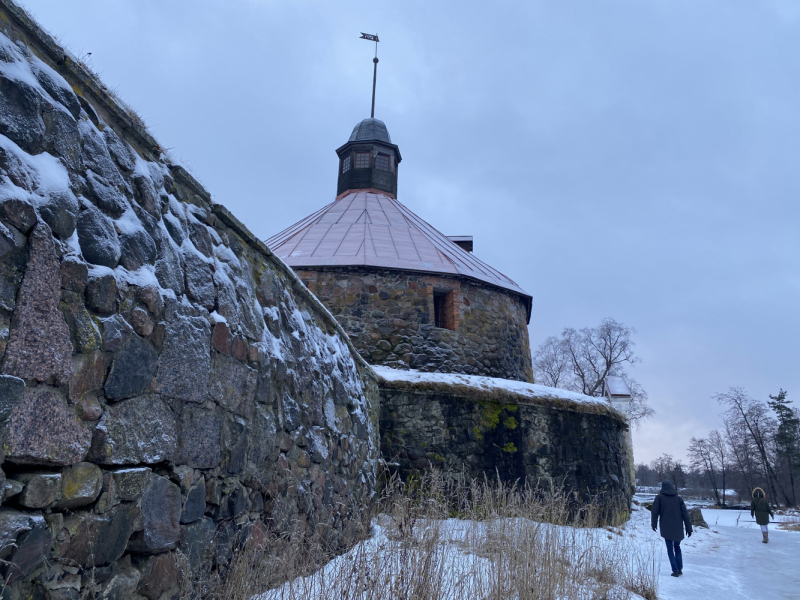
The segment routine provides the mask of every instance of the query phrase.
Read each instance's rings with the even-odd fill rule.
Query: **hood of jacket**
[[[674,485],[670,481],[666,480],[662,482],[661,493],[665,495],[672,496],[677,495],[677,491]]]
[[[762,488],[758,487],[756,488],[755,488],[752,494],[752,497],[757,499],[760,498],[764,498],[765,494]]]

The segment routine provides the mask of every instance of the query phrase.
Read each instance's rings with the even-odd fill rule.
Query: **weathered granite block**
[[[210,324],[204,318],[177,316],[175,320],[167,323],[162,352],[158,360],[157,391],[168,397],[199,403],[205,401],[209,386],[209,375],[211,366],[210,347]]]
[[[51,535],[44,518],[38,513],[25,513],[4,508],[0,512],[0,557],[3,561],[0,565],[0,573],[5,579],[6,586],[22,580],[44,564],[48,557]]]
[[[75,351],[81,353],[88,353],[100,349],[102,342],[101,335],[97,326],[85,307],[82,294],[65,291],[62,294],[61,309],[70,331],[71,339]]]
[[[74,401],[80,401],[86,393],[101,390],[105,376],[105,364],[104,355],[100,350],[89,354],[77,354],[73,355],[73,374],[69,382],[69,398]]]
[[[88,307],[95,312],[103,314],[108,314],[113,312],[115,308],[116,302],[117,287],[116,280],[112,274],[108,273],[103,275],[94,275],[90,274],[86,289],[86,295]]]
[[[221,411],[194,407],[187,405],[184,409],[179,422],[179,439],[177,461],[195,468],[206,469],[219,466],[221,458],[221,439],[223,416]]]
[[[102,486],[102,470],[92,463],[83,462],[64,469],[61,475],[61,481],[60,498],[56,504],[56,508],[63,508],[72,509],[90,504],[99,496]]]
[[[11,414],[14,407],[24,399],[25,385],[23,380],[16,377],[5,375],[0,375],[0,421],[5,421]]]
[[[213,355],[209,392],[212,398],[218,402],[223,408],[230,410],[240,415],[248,415],[252,409],[257,383],[257,371],[248,367],[235,359],[217,353]]]
[[[137,335],[132,334],[115,355],[110,372],[104,386],[106,397],[110,399],[120,399],[139,395],[147,389],[155,372],[158,361],[158,354],[150,343]]]
[[[59,309],[60,291],[59,265],[50,231],[46,224],[40,223],[34,228],[30,238],[30,255],[14,312],[8,345],[3,360],[3,372],[20,378],[46,381],[52,378],[59,383],[67,383],[72,370],[71,360],[72,350],[69,329]]]
[[[134,534],[128,545],[129,550],[137,553],[152,554],[174,548],[180,535],[181,495],[180,488],[163,477],[152,475],[149,484],[142,495],[141,507],[143,530]]]
[[[54,505],[61,497],[61,481],[62,477],[60,473],[27,473],[16,475],[14,478],[25,486],[19,496],[18,500],[21,505],[27,508],[38,509],[48,508]]]
[[[57,553],[57,557],[84,567],[100,566],[112,563],[122,556],[135,526],[136,508],[132,503],[121,504],[102,516],[91,512],[70,513],[64,520],[62,532],[56,532],[56,537],[62,540],[61,550]]]
[[[176,418],[167,404],[158,395],[147,395],[128,399],[109,406],[94,431],[89,459],[100,464],[119,465],[153,464],[174,458],[177,441]]]
[[[112,221],[96,208],[85,203],[77,221],[77,231],[82,253],[88,262],[114,269],[119,262],[121,251],[119,239]]]
[[[6,460],[22,464],[57,465],[71,465],[82,461],[88,452],[91,442],[91,432],[77,417],[58,390],[47,387],[37,387],[26,390],[23,400],[12,409],[10,418],[6,428]]]
[[[0,200],[0,219],[11,225],[17,229],[25,236],[35,224],[37,220],[36,214],[32,205],[26,200],[11,197]]]
[[[152,556],[134,558],[135,566],[141,574],[138,586],[137,593],[149,600],[159,600],[163,598],[179,597],[179,587],[181,580],[181,566],[176,559],[174,553],[165,553]]]
[[[149,485],[152,472],[150,468],[143,467],[138,468],[120,469],[111,473],[112,478],[115,486],[115,493],[118,498],[123,501],[135,501],[140,498]]]
[[[201,477],[198,482],[191,486],[184,501],[180,519],[181,524],[191,523],[202,518],[205,512],[206,505],[205,500],[206,491],[204,479]]]

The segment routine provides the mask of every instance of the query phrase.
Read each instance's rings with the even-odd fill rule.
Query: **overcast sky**
[[[596,325],[607,315],[636,328],[637,351],[643,362],[631,372],[649,393],[656,416],[634,432],[636,462],[648,461],[665,452],[684,458],[688,440],[718,426],[720,409],[711,396],[737,385],[761,399],[783,387],[800,404],[800,4],[795,0],[567,0],[496,2],[244,0],[23,0],[42,25],[84,60],[144,118],[156,139],[261,238],[267,238],[333,200],[336,191],[337,147],[346,141],[354,125],[369,115],[373,44],[357,39],[361,30],[381,35],[376,116],[384,121],[402,153],[398,199],[445,234],[473,234],[476,255],[515,280],[533,296],[532,346],[568,327]]]

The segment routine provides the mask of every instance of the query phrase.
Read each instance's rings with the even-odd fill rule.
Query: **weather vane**
[[[379,39],[377,34],[369,34],[361,32],[361,38],[366,40],[375,42],[375,56],[373,60],[374,65],[373,84],[372,97],[371,118],[374,118],[375,98],[376,85],[377,71],[377,65],[379,61],[377,55],[377,51]]]

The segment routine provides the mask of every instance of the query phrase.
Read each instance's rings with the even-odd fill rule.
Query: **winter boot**
[[[769,540],[768,539],[768,532],[762,532],[763,540],[762,538],[762,543],[766,544]]]

